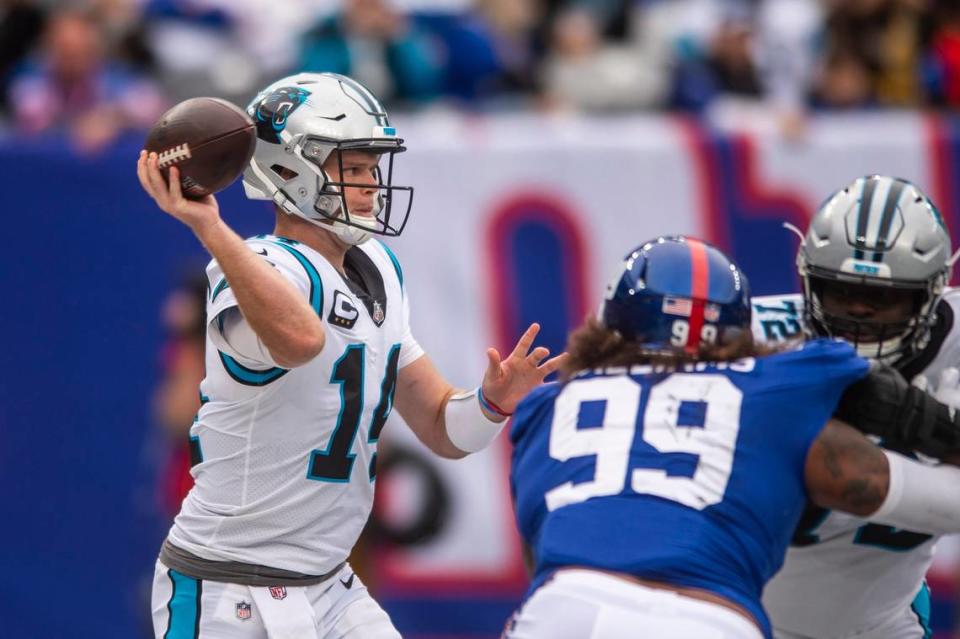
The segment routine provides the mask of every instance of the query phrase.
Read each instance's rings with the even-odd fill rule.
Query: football
[[[187,198],[200,198],[224,189],[238,178],[253,156],[257,138],[254,123],[242,109],[225,100],[208,97],[199,97],[183,101],[166,112],[152,128],[147,137],[144,148],[149,152],[158,152],[160,168],[165,178],[169,179],[169,168],[176,165],[180,173],[182,192]]]

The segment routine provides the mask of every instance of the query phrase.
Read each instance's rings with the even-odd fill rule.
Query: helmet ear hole
[[[298,176],[300,174],[295,171],[279,164],[273,164],[270,168],[279,178],[285,181],[288,181]]]

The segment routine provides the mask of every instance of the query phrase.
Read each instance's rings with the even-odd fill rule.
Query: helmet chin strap
[[[337,221],[333,221],[332,225],[324,226],[325,229],[334,234],[344,242],[351,245],[358,245],[364,243],[370,238],[371,234],[358,227],[344,224]],[[376,222],[375,218],[362,218],[358,217],[353,220],[354,224],[358,224],[370,228],[375,228]]]
[[[329,195],[321,196],[320,202],[324,203],[324,198],[330,198],[325,202],[330,205],[332,200],[336,202],[336,208],[329,212],[328,224],[322,225],[325,229],[334,234],[344,242],[350,245],[358,245],[367,241],[372,235],[363,228],[374,230],[378,228],[376,214],[380,207],[375,207],[374,216],[363,216],[355,215],[351,216],[351,224],[345,224],[339,220],[345,216],[343,212],[345,204],[342,195]]]

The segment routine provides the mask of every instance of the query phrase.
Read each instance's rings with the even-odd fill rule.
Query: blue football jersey
[[[759,600],[765,583],[778,570],[806,500],[804,469],[808,449],[832,414],[844,388],[865,375],[870,365],[848,345],[839,341],[817,339],[794,351],[734,362],[689,364],[672,373],[643,366],[587,372],[565,383],[542,386],[518,405],[511,429],[513,452],[511,483],[520,535],[533,550],[535,569],[531,593],[559,567],[574,566],[595,568],[711,591],[748,609],[769,637],[771,628]]]

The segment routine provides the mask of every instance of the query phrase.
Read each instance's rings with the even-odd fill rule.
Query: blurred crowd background
[[[953,107],[960,105],[960,0],[343,0],[1,0],[0,5],[0,112],[5,127],[35,135],[66,129],[78,148],[96,151],[126,128],[147,126],[166,106],[188,97],[211,94],[243,103],[261,86],[294,70],[339,72],[357,77],[394,109],[462,109],[478,112],[524,109],[611,112],[663,110],[711,114],[722,109],[764,107],[786,136],[802,135],[806,114],[818,110]]]

